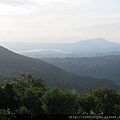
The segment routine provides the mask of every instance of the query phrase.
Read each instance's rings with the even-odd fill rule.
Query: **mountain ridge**
[[[96,44],[94,43],[101,45],[99,44],[104,44],[102,45],[107,44],[108,44],[112,46],[112,45],[116,46],[120,46],[120,43],[116,43],[116,42],[109,41],[103,38],[98,38],[96,39],[89,39],[81,41],[76,42],[75,44],[87,43],[88,42],[94,44]]]
[[[37,57],[41,58],[48,57],[46,58],[53,57],[63,58],[68,57],[92,57],[97,55],[98,56],[104,56],[110,54],[114,54],[113,51],[120,52],[120,44],[118,43],[113,42],[106,40],[102,38],[98,38],[96,39],[90,39],[81,41],[74,43],[14,43],[6,45],[4,43],[4,46],[15,52],[20,54],[23,55],[30,57],[37,58]]]
[[[41,49],[51,49],[51,48],[55,49],[59,48],[57,49],[62,49],[67,46],[69,49],[69,47],[71,48],[74,46],[72,45],[77,45],[82,44],[82,45],[88,42],[91,43],[97,43],[98,41],[98,44],[103,43],[113,44],[120,47],[120,43],[112,42],[107,40],[103,38],[98,38],[94,39],[88,39],[80,41],[73,43],[30,43],[16,42],[1,42],[0,44],[5,47],[11,50],[12,48],[12,51],[19,50],[17,51],[24,49],[25,51],[25,46],[27,51],[28,49],[28,48],[32,50],[33,48],[33,50],[36,49],[40,48]]]
[[[22,74],[27,73],[25,74],[30,74],[41,77],[49,84],[50,84],[51,82],[52,86],[56,86],[57,84],[61,84],[63,88],[63,86],[69,84],[69,88],[72,89],[74,89],[80,93],[84,93],[87,92],[87,87],[88,89],[90,82],[88,85],[87,81],[91,80],[91,83],[94,83],[94,86],[92,86],[92,89],[94,89],[97,87],[99,87],[99,81],[104,81],[102,82],[106,84],[104,85],[107,85],[113,88],[118,90],[120,88],[116,84],[109,80],[103,79],[97,79],[90,77],[79,76],[77,75],[68,73],[60,68],[57,67],[41,60],[39,60],[23,56],[13,52],[3,47],[0,47],[0,81],[1,83],[6,80],[9,80],[21,75]]]
[[[67,72],[71,72],[79,75],[85,76],[89,76],[99,78],[106,78],[111,80],[115,82],[115,83],[120,85],[120,70],[119,65],[120,67],[120,55],[108,55],[110,56],[105,56],[91,57],[75,58],[42,58],[42,60],[43,60],[57,66],[57,67],[61,67],[59,68],[66,70]]]

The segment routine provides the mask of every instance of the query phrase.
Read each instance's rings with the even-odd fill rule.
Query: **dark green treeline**
[[[39,115],[61,114],[62,115],[104,115],[119,115],[120,113],[120,94],[118,93],[113,89],[106,87],[102,86],[95,90],[89,90],[89,93],[81,95],[77,93],[77,91],[66,89],[61,89],[57,87],[51,88],[46,84],[42,78],[33,76],[31,75],[24,74],[19,77],[0,85],[0,120],[10,120],[14,119],[18,116],[23,116],[27,115],[31,118],[34,118]]]

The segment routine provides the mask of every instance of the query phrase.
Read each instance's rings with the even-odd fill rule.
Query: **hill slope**
[[[53,86],[57,84],[58,86],[58,84],[62,87],[64,87],[64,85],[70,88],[70,89],[74,89],[81,93],[87,92],[87,89],[90,87],[88,86],[92,86],[91,89],[93,89],[99,86],[100,81],[102,81],[104,84],[109,86],[115,89],[119,89],[119,87],[111,81],[103,79],[105,80],[96,79],[89,77],[84,77],[73,74],[70,74],[61,69],[43,61],[26,57],[23,56],[10,51],[2,47],[0,47],[0,81],[3,82],[3,80],[8,80],[12,78],[20,75],[24,73],[29,73],[34,75],[43,77],[44,79],[47,83],[51,83],[52,85]]]
[[[44,60],[63,69],[69,72],[71,72],[79,75],[95,77],[100,78],[104,78],[109,79],[120,85],[120,55],[115,55],[113,56],[96,57],[88,58],[89,57],[80,58],[60,58],[62,59],[57,58],[53,58],[43,59]]]

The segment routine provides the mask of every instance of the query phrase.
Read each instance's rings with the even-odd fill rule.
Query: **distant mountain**
[[[77,45],[82,47],[83,46],[89,46],[91,48],[97,48],[95,47],[103,48],[107,48],[105,47],[110,48],[115,48],[120,47],[120,44],[113,42],[108,41],[102,38],[98,38],[96,39],[90,39],[82,41],[76,43]]]
[[[84,50],[89,51],[87,50],[91,51],[94,51],[95,50],[99,52],[107,52],[115,50],[113,51],[118,50],[120,50],[120,44],[108,41],[102,38],[97,38],[99,39],[91,39],[82,41],[75,43],[75,48],[79,50],[80,48],[80,50]]]
[[[86,57],[101,56],[110,55],[108,54],[114,55],[114,51],[120,53],[120,44],[108,41],[102,38],[98,38],[96,39],[92,39],[84,40],[79,42],[73,43],[1,43],[1,45],[2,45],[13,51],[23,55],[35,58],[43,58],[56,57],[60,58],[71,57]]]
[[[98,79],[90,77],[86,77],[80,76],[73,74],[68,73],[61,69],[41,60],[39,60],[23,56],[15,53],[5,48],[0,46],[0,80],[1,84],[4,80],[9,80],[20,75],[24,73],[28,73],[37,76],[41,76],[48,84],[51,83],[53,87],[57,85],[63,87],[67,87],[70,89],[74,89],[78,91],[80,93],[85,93],[90,87],[90,89],[94,89],[98,87],[99,87],[101,81],[105,85],[107,85],[117,90],[120,89],[120,87],[118,86],[113,82],[109,80],[105,79]]]
[[[92,57],[88,58],[90,57],[78,58],[60,58],[62,59],[58,58],[45,58],[41,59],[43,60],[57,66],[58,67],[60,67],[62,69],[66,70],[66,71],[74,73],[79,75],[88,76],[99,78],[104,78],[109,79],[113,81],[117,84],[120,85],[120,55],[109,55],[111,56],[96,57]]]

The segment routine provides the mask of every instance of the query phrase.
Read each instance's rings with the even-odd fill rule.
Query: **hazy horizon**
[[[118,43],[120,43],[120,35],[119,37],[120,31],[120,0],[15,0],[0,0],[0,21],[1,19],[0,26],[0,42],[29,42],[50,43],[73,43],[84,40],[88,39],[103,38],[110,41]]]
[[[34,41],[0,41],[0,43],[23,43],[24,44],[25,42],[25,44],[29,43],[33,43],[34,45],[34,43],[43,44],[69,44],[82,42],[87,41],[85,42],[89,41],[93,41],[96,40],[94,41],[101,39],[99,40],[104,40],[108,42],[112,42],[115,43],[120,44],[120,41],[117,42],[108,40],[103,38],[96,38],[92,39],[87,39],[76,41],[64,42],[60,41],[62,42],[46,42],[42,41],[44,42]],[[1,44],[1,45],[2,45],[3,44]]]

